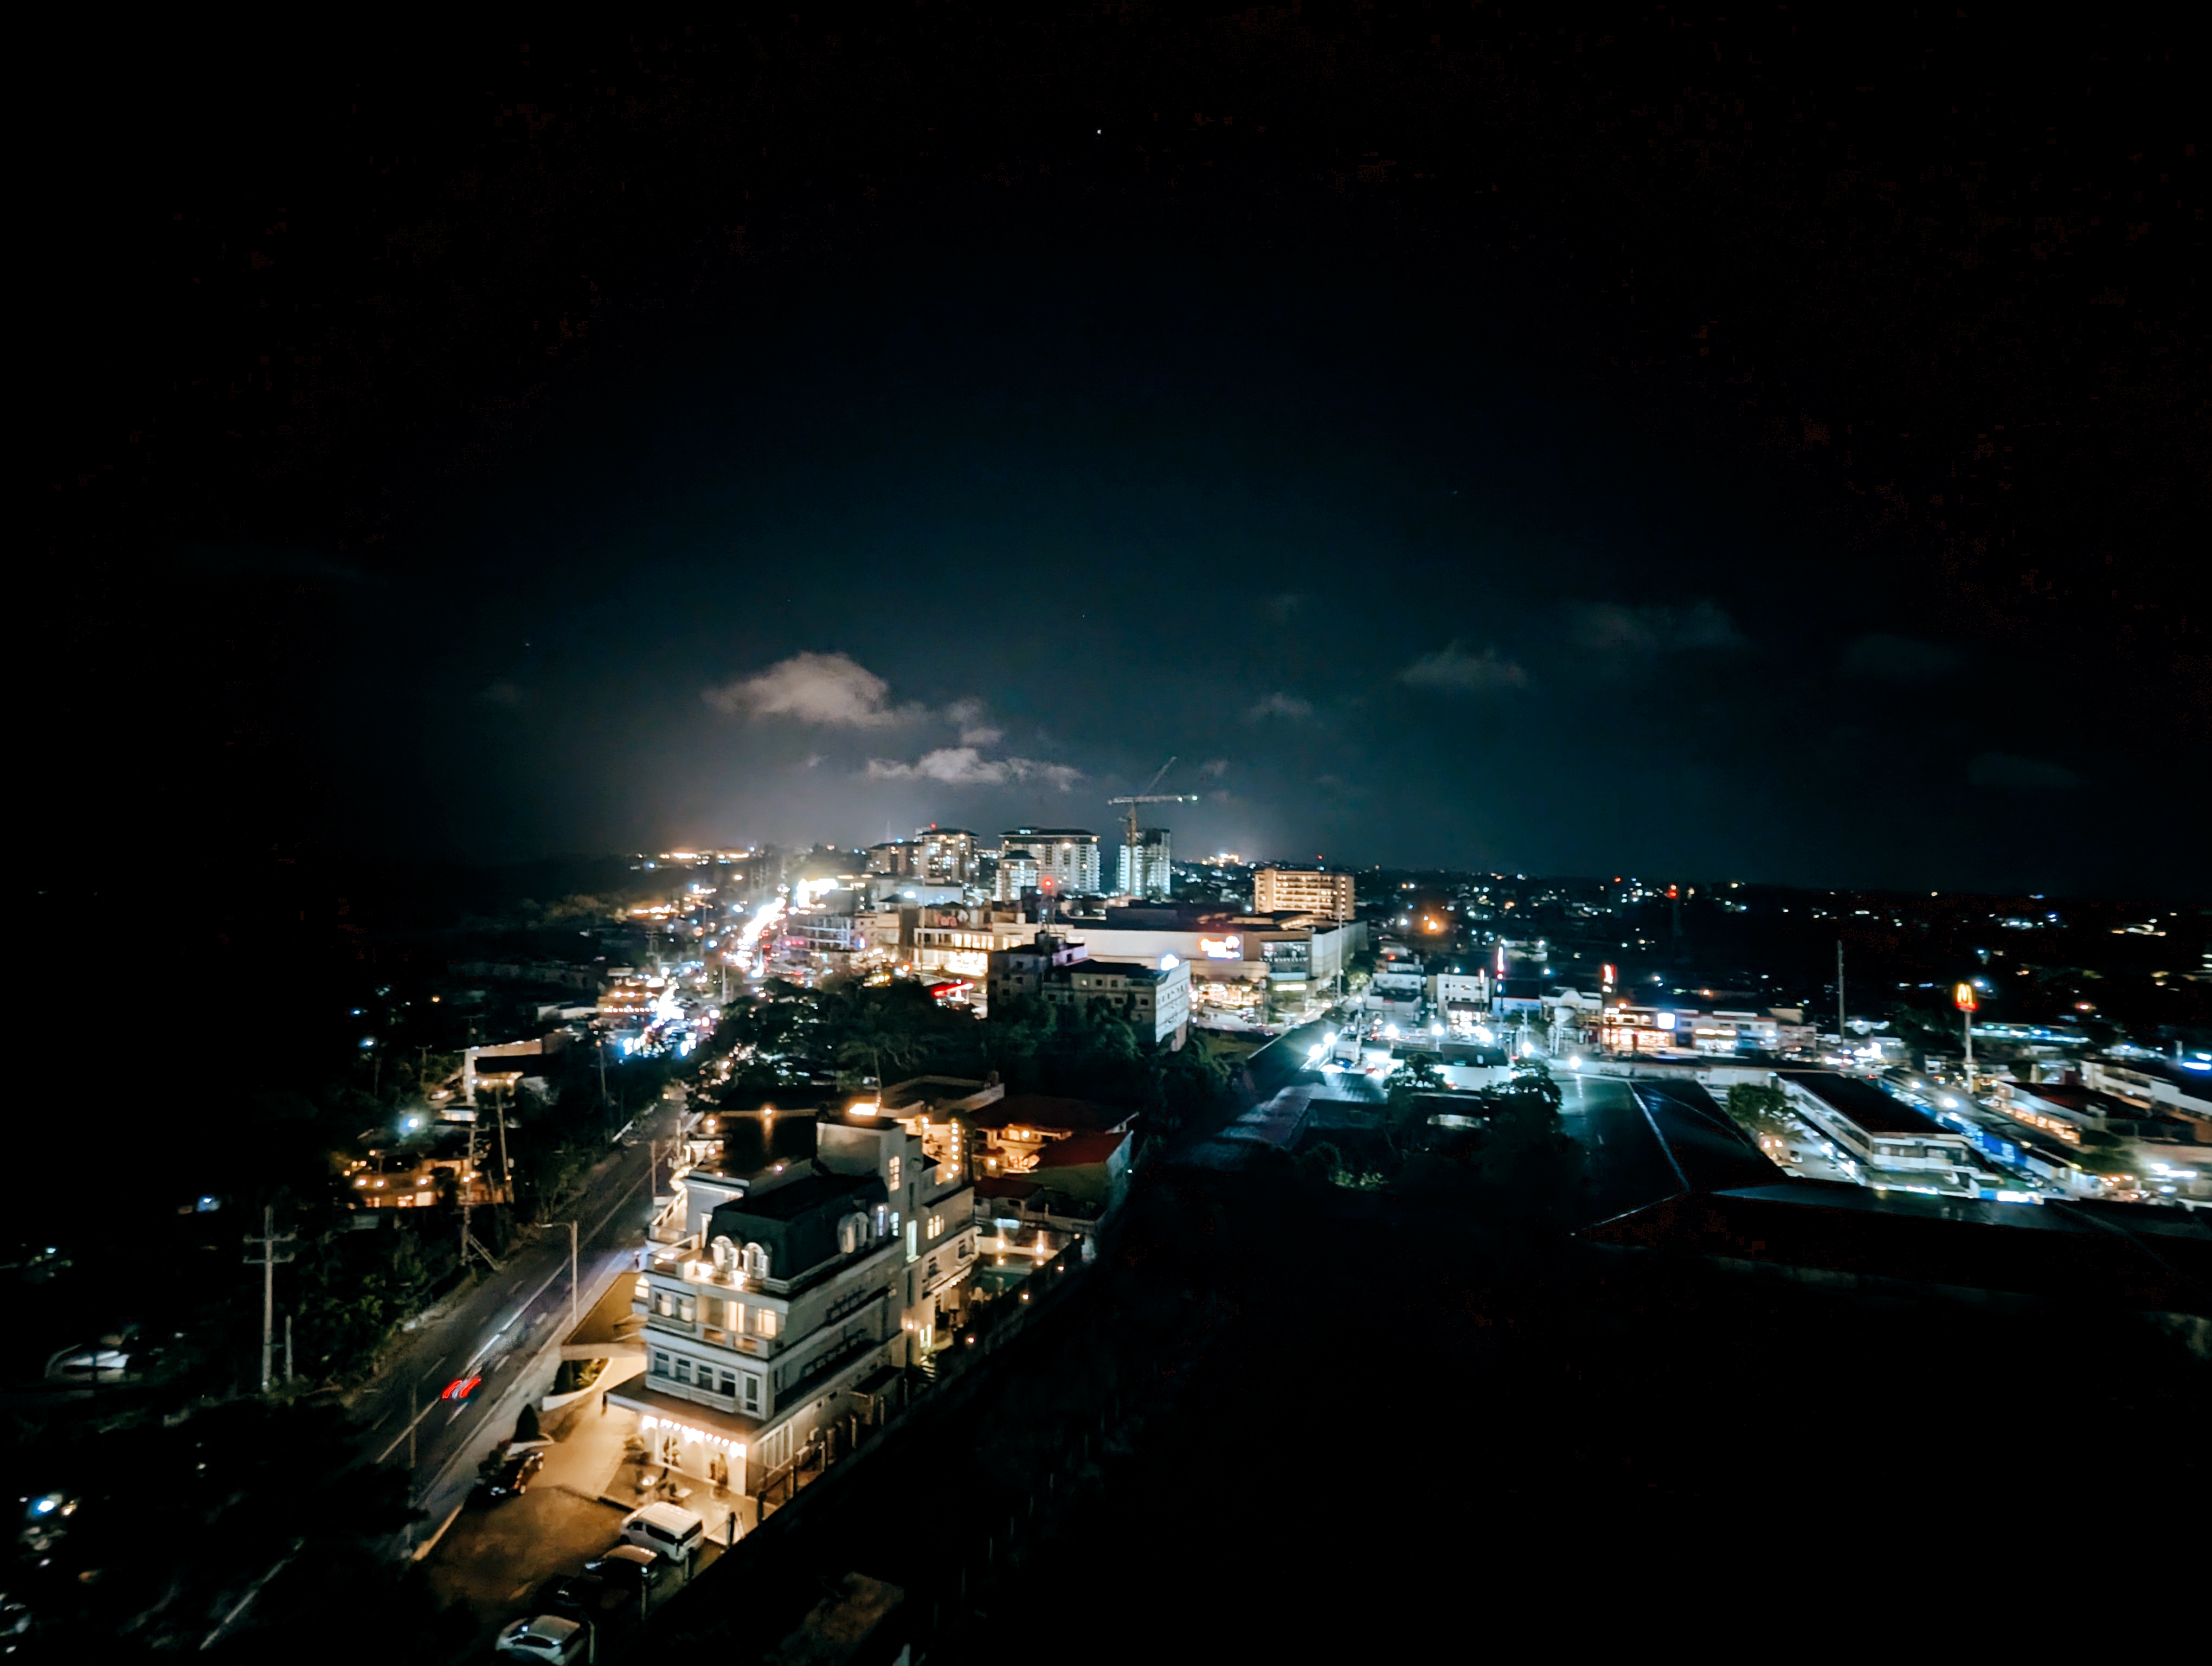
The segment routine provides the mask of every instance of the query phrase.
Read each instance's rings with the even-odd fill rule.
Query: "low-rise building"
[[[2212,1142],[2212,1065],[2156,1059],[2093,1058],[2084,1061],[2082,1075],[2085,1085],[2130,1102],[2185,1117],[2195,1126],[2197,1141]]]
[[[976,1148],[969,1154],[973,1172],[980,1179],[1027,1175],[1036,1167],[1040,1154],[1054,1143],[1097,1135],[1127,1135],[1137,1114],[1072,1097],[1042,1095],[1006,1096],[961,1115],[975,1130]]]
[[[1862,1183],[1893,1186],[1972,1198],[1996,1186],[1997,1179],[1983,1170],[1966,1136],[1938,1122],[1863,1079],[1829,1071],[1784,1071],[1775,1078],[1801,1117],[1832,1141]]]

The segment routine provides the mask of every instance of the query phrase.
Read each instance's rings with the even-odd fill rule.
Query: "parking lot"
[[[638,1502],[635,1414],[617,1409],[603,1411],[595,1396],[548,1420],[544,1466],[521,1495],[493,1502],[474,1494],[422,1559],[423,1572],[441,1603],[464,1610],[474,1619],[478,1651],[488,1651],[503,1625],[538,1611],[542,1590],[553,1578],[574,1573],[615,1543],[623,1518]],[[739,1511],[738,1532],[749,1530],[755,1519],[751,1500],[695,1493],[684,1504],[706,1521],[710,1541],[694,1566],[672,1568],[650,1602],[653,1608],[719,1555],[732,1510]],[[603,1647],[615,1645],[642,1620],[637,1605],[611,1592],[609,1608],[596,1618]]]

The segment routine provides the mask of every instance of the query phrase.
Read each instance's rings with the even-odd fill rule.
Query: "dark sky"
[[[28,601],[43,707],[30,760],[65,845],[125,852],[155,828],[192,848],[495,859],[749,840],[870,842],[921,824],[1111,825],[1105,803],[1175,756],[1176,847],[1414,865],[2128,894],[2200,891],[2207,696],[2201,70],[2173,42],[2100,19],[2038,40],[1993,13],[1852,27],[1797,13],[1401,5],[1186,17],[1181,10],[867,7],[659,36],[52,42],[35,196],[44,556]]]

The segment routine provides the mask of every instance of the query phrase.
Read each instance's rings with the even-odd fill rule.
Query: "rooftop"
[[[1039,1170],[1060,1167],[1073,1167],[1106,1163],[1129,1142],[1131,1136],[1126,1132],[1091,1134],[1080,1134],[1050,1142],[1039,1152],[1035,1167]]]
[[[2180,1212],[2133,1206],[2008,1205],[1882,1191],[1832,1183],[1790,1181],[1717,1193],[1679,1195],[1585,1229],[1581,1235],[1595,1242],[1668,1250],[1933,1286],[2075,1298],[2087,1297],[2130,1308],[2212,1313],[2212,1230]]]
[[[1832,1071],[1791,1070],[1777,1073],[1833,1109],[1869,1134],[1923,1137],[1958,1137],[1929,1117],[1865,1080]]]
[[[727,1213],[756,1219],[789,1221],[871,1186],[881,1189],[880,1178],[872,1174],[848,1175],[813,1170],[759,1190],[757,1183],[742,1197],[716,1209],[716,1216]]]
[[[1106,1133],[1123,1128],[1136,1113],[1075,1098],[1039,1095],[1020,1095],[1004,1097],[975,1113],[971,1119],[978,1127],[998,1129],[1012,1127],[1031,1128],[1071,1134]]]

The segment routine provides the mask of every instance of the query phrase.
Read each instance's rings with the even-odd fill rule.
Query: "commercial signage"
[[[1972,984],[1969,982],[1960,982],[1954,988],[1954,1002],[1959,1011],[1970,1013],[1977,1010],[1978,1005],[1976,992]]]
[[[1241,934],[1231,934],[1221,938],[1200,937],[1199,943],[1200,951],[1206,958],[1218,960],[1240,960],[1243,958]]]

